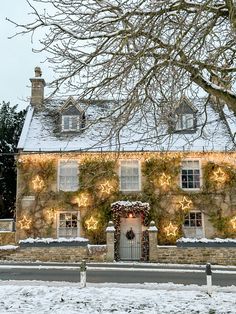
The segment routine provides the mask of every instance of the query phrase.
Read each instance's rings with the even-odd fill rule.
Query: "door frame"
[[[123,200],[111,203],[111,209],[115,230],[114,240],[115,260],[120,260],[119,250],[120,240],[120,226],[121,218],[136,217],[141,217],[142,239],[142,243],[141,252],[142,250],[141,260],[148,261],[149,255],[149,244],[148,233],[147,229],[149,225],[149,212],[150,208],[149,203],[144,203],[140,201],[126,201],[128,200],[122,201]]]

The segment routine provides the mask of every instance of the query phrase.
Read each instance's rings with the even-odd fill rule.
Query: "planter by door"
[[[139,217],[135,218],[121,218],[120,231],[120,249],[119,251],[121,260],[139,260],[141,259],[142,251],[142,234],[141,219],[142,218]]]

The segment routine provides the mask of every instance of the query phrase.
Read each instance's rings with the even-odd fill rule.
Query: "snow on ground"
[[[206,286],[201,287],[192,285],[189,286],[169,284],[97,284],[88,284],[86,288],[81,289],[79,283],[70,283],[27,281],[0,281],[0,313],[17,313],[29,314],[48,313],[65,314],[80,313],[85,314],[89,313],[93,314],[100,313],[126,313],[137,314],[141,313],[156,314],[225,314],[236,314],[236,286],[223,288],[213,286],[213,293],[211,297],[206,293]]]

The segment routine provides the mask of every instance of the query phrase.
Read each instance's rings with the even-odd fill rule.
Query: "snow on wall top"
[[[174,133],[170,134],[165,124],[157,126],[153,122],[153,112],[147,108],[144,119],[135,118],[126,125],[120,133],[119,139],[112,137],[109,139],[105,139],[105,129],[113,122],[108,120],[101,123],[92,124],[93,118],[103,114],[106,109],[105,105],[92,104],[84,107],[86,118],[92,125],[82,132],[74,133],[60,132],[60,110],[65,102],[54,101],[45,105],[44,110],[34,110],[30,105],[18,145],[18,148],[26,152],[57,152],[80,151],[143,151],[221,151],[233,149],[231,144],[226,135],[225,127],[217,114],[210,109],[206,112],[202,106],[198,104],[197,123],[197,128],[195,133],[188,134]],[[224,108],[228,123],[232,133],[236,132],[236,120],[232,113],[226,107]]]

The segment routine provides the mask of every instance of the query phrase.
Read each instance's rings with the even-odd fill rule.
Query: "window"
[[[191,129],[194,127],[194,115],[190,113],[187,113],[183,114],[179,114],[178,117],[176,126],[176,130],[180,130]]]
[[[200,172],[199,161],[193,160],[187,160],[189,161],[184,161],[182,162],[181,177],[181,187],[184,189],[199,189],[200,187]]]
[[[79,128],[79,117],[77,116],[73,116],[66,115],[62,116],[62,131],[77,131]]]
[[[137,160],[124,160],[120,162],[120,190],[123,191],[139,191],[140,189],[140,168],[139,161]]]
[[[78,188],[78,165],[77,161],[60,161],[59,168],[59,190],[66,191],[76,191]]]
[[[185,216],[184,227],[197,227],[202,228],[202,213],[200,212],[190,212]]]
[[[75,237],[79,236],[79,213],[77,212],[61,212],[60,214],[59,212],[58,231],[58,237]]]

